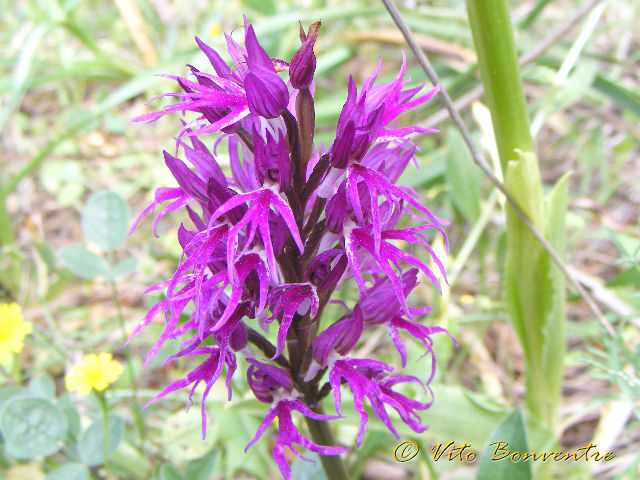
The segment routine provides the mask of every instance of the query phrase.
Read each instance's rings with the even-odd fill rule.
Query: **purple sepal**
[[[245,452],[261,437],[277,416],[278,420],[278,438],[273,449],[273,457],[282,475],[285,480],[293,480],[291,468],[284,454],[284,446],[288,447],[300,458],[307,461],[314,462],[303,456],[293,447],[294,443],[301,445],[307,449],[322,455],[336,455],[348,452],[346,448],[334,446],[321,446],[303,436],[296,427],[291,417],[291,412],[295,410],[312,419],[323,421],[340,418],[335,416],[317,414],[299,400],[285,398],[277,402],[267,413],[255,436],[247,446]]]
[[[309,27],[308,33],[306,36],[300,24],[300,36],[302,41],[302,45],[294,55],[290,63],[289,72],[291,85],[296,89],[307,89],[312,82],[316,66],[316,58],[313,49],[316,40],[318,36],[318,32],[320,27],[320,22],[316,22]]]
[[[344,128],[336,138],[331,148],[331,162],[332,166],[338,169],[343,169],[347,167],[349,162],[351,150],[355,134],[356,127],[353,121],[349,121]]]
[[[257,361],[251,358],[246,359],[251,364],[248,368],[247,373],[248,384],[257,399],[266,403],[272,403],[276,394],[284,392],[292,393],[293,387],[293,383],[289,372],[277,367]]]
[[[241,350],[247,346],[248,342],[248,337],[247,328],[243,322],[239,322],[239,323],[233,331],[229,339],[229,346],[236,352]]]
[[[350,207],[350,203],[347,197],[346,192],[345,181],[338,188],[337,192],[330,198],[326,205],[325,210],[326,226],[329,231],[338,234],[342,234],[345,221],[347,215],[347,211]]]
[[[208,355],[208,357],[202,364],[192,371],[187,374],[186,378],[181,379],[170,384],[146,404],[145,408],[162,397],[174,391],[194,383],[189,395],[190,404],[193,404],[192,397],[197,385],[201,382],[205,382],[206,386],[202,399],[201,411],[202,417],[202,435],[204,440],[206,433],[206,412],[205,407],[206,399],[213,385],[219,377],[222,372],[222,366],[225,362],[228,367],[226,382],[229,394],[229,398],[231,398],[231,379],[237,367],[235,357],[233,354],[213,346],[196,348],[190,352],[188,356],[201,355]],[[220,361],[220,355],[224,355],[223,362]]]
[[[266,179],[269,182],[278,183],[280,192],[285,191],[291,184],[291,166],[289,154],[283,132],[280,130],[277,142],[268,130],[266,133],[266,142],[255,127],[254,128],[252,134],[254,146],[254,162],[259,182],[264,185]]]
[[[332,287],[336,287],[346,268],[347,264],[347,258],[343,249],[330,249],[319,254],[310,264],[305,274],[305,280],[315,286],[318,293],[322,293]]]
[[[234,278],[233,270],[238,247],[238,239],[240,232],[245,226],[250,225],[249,232],[245,244],[250,246],[259,228],[272,279],[277,279],[279,274],[276,265],[275,254],[271,240],[269,221],[270,206],[274,207],[280,215],[290,232],[300,251],[304,251],[303,245],[293,213],[288,203],[277,194],[267,189],[236,195],[228,200],[214,212],[210,220],[210,225],[233,208],[253,201],[240,221],[235,224],[229,233],[227,247],[227,259],[230,278]]]
[[[273,360],[279,356],[284,349],[287,333],[292,321],[294,315],[301,309],[306,309],[300,314],[304,315],[308,311],[313,319],[317,313],[319,306],[319,300],[315,289],[308,283],[291,283],[272,288],[269,303],[273,313],[268,322],[273,322],[281,313],[283,314],[278,331],[276,350],[275,355],[269,360]]]
[[[275,72],[271,72],[267,70],[260,70],[256,72],[250,70],[245,77],[245,83],[246,97],[249,109],[252,113],[269,119],[278,117],[285,109],[288,103],[289,97],[289,93],[285,83]]]
[[[274,118],[279,116],[287,106],[289,101],[289,94],[286,84],[277,74],[270,58],[258,43],[253,27],[249,25],[246,31],[245,44],[247,51],[247,59],[248,71],[244,79],[244,84],[248,106],[250,111],[255,114],[267,118]]]
[[[389,372],[393,370],[390,366],[378,361],[366,359],[345,358],[337,360],[331,368],[329,374],[329,381],[334,395],[336,412],[341,413],[341,397],[340,390],[341,378],[345,379],[353,394],[354,407],[360,416],[360,425],[357,438],[357,447],[359,448],[362,443],[368,418],[368,414],[364,408],[364,397],[373,398],[372,405],[375,401],[375,398],[380,395],[380,391],[375,381],[372,380],[359,371],[359,369],[366,368],[378,372]],[[383,409],[384,414],[381,418],[378,413],[374,409],[375,416],[379,416],[396,437],[398,437],[397,433],[394,428]]]
[[[207,199],[207,190],[205,182],[192,171],[180,160],[174,157],[167,152],[163,150],[166,165],[172,173],[174,177],[183,191],[193,198],[206,203]]]
[[[362,311],[357,304],[353,311],[345,318],[335,323],[326,329],[313,340],[312,344],[314,357],[321,366],[327,366],[329,355],[333,350],[344,356],[352,350],[360,338],[363,328],[363,324]]]
[[[398,312],[402,309],[401,305],[398,301],[392,282],[386,277],[377,277],[373,286],[366,290],[366,292],[361,298],[358,303],[362,309],[363,318],[366,323],[373,324],[383,323],[398,315]],[[417,279],[418,269],[413,268],[403,273],[401,279],[402,293],[405,299],[418,283]]]

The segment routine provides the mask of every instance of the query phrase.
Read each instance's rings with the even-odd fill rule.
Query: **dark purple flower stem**
[[[244,143],[253,154],[254,150],[253,141],[252,142],[251,134],[243,127],[241,127],[235,132],[238,136]]]
[[[286,108],[281,115],[285,123],[287,131],[287,137],[291,159],[291,165],[293,169],[293,184],[295,192],[301,192],[304,185],[304,178],[301,149],[301,141],[298,123],[293,115]]]
[[[301,142],[301,160],[302,170],[305,171],[307,163],[312,155],[315,124],[315,112],[314,101],[309,89],[298,90],[296,101],[296,113],[298,120],[298,124]]]
[[[276,351],[275,346],[270,343],[266,338],[256,331],[250,327],[246,327],[247,331],[247,340],[258,348],[269,358],[273,357]],[[290,364],[284,355],[280,355],[274,361],[284,368],[291,369],[291,365]]]
[[[325,414],[320,401],[328,392],[319,391],[318,382],[322,375],[319,373],[311,382],[304,382],[304,378],[312,359],[311,341],[315,338],[323,311],[330,298],[334,288],[330,288],[320,296],[320,303],[318,311],[313,319],[308,312],[306,315],[295,315],[290,329],[287,336],[287,347],[290,361],[284,360],[284,355],[280,355],[275,361],[282,365],[281,361],[287,364],[286,368],[290,371],[296,388],[304,394],[306,404],[316,413]],[[308,251],[317,249],[317,243],[311,234],[305,246],[305,254],[301,257],[293,247],[285,254],[281,255],[279,261],[281,267],[285,264],[295,268],[286,268],[294,271],[292,281],[299,282],[303,281],[301,267],[308,256]],[[305,417],[309,431],[313,441],[320,445],[332,446],[337,445],[327,421],[319,421]],[[348,480],[349,476],[342,460],[339,455],[321,455],[320,459],[327,478],[334,480]],[[266,354],[271,357],[276,348],[257,332],[249,328],[249,340],[257,346]],[[325,199],[318,199],[304,228],[317,225],[318,217],[323,210]],[[282,117],[287,121],[287,112],[291,117],[297,135],[299,131],[294,117],[286,110]],[[328,156],[320,161],[327,166],[321,167],[324,171],[328,167]],[[300,196],[304,196],[302,187],[299,191]],[[297,150],[291,148],[292,156]],[[292,130],[287,123],[288,132]],[[301,218],[296,219],[301,222]]]

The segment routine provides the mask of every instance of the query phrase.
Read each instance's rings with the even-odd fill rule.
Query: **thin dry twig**
[[[146,23],[138,6],[134,0],[115,0],[115,3],[127,28],[132,36],[136,45],[141,52],[146,65],[153,66],[157,64],[158,60],[158,56],[155,48],[147,30]]]
[[[503,194],[514,210],[547,252],[564,275],[570,282],[589,307],[592,312],[611,336],[615,336],[615,332],[595,302],[583,287],[569,271],[567,267],[554,249],[533,224],[504,186],[498,179],[485,161],[481,152],[473,140],[464,122],[445,89],[440,87],[440,97],[453,121],[460,132],[471,154],[474,161],[491,181]],[[426,55],[416,42],[414,36],[392,0],[382,0],[383,4],[398,27],[403,34],[407,42],[427,76],[434,85],[439,85],[440,81],[437,74],[431,65]]]

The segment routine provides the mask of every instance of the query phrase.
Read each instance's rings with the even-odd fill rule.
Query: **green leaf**
[[[361,446],[358,450],[358,454],[355,460],[355,463],[349,467],[349,473],[352,478],[360,478],[368,461],[378,450],[382,450],[386,453],[395,440],[393,436],[390,432],[376,431],[371,431],[366,434],[363,442]]]
[[[127,204],[124,200],[118,193],[111,191],[102,191],[96,193],[90,197],[84,210],[82,216],[82,225],[85,236],[91,241],[95,243],[102,251],[108,252],[117,249],[126,239],[128,232],[129,212]]]
[[[276,6],[274,0],[244,0],[243,4],[244,3],[249,7],[253,9],[266,16],[271,16],[275,15],[277,11]]]
[[[78,445],[79,454],[83,462],[90,466],[100,465],[104,463],[104,434],[103,419],[99,418],[93,422],[83,434]],[[114,454],[124,435],[124,422],[122,418],[114,414],[109,414],[107,418],[108,420],[108,454],[109,458]]]
[[[138,263],[138,257],[128,257],[123,260],[119,262],[110,270],[109,275],[110,278],[114,278],[126,275],[136,270]]]
[[[208,480],[210,477],[220,458],[220,452],[218,449],[214,448],[201,458],[192,460],[188,463],[186,468],[185,477],[190,480]]]
[[[55,396],[55,384],[53,380],[50,376],[44,374],[32,378],[29,383],[29,387],[28,388],[32,396],[52,400]]]
[[[316,80],[328,72],[332,72],[341,64],[345,62],[354,56],[354,50],[345,46],[334,45],[329,51],[317,57],[317,65],[315,75]]]
[[[67,423],[67,437],[74,443],[78,440],[76,438],[79,434],[81,425],[80,416],[69,394],[65,393],[56,399],[56,403],[65,416]]]
[[[217,425],[219,432],[234,432],[218,444],[225,450],[221,459],[223,464],[221,470],[224,474],[224,478],[237,478],[236,472],[240,470],[252,474],[258,478],[264,478],[266,473],[274,463],[268,450],[268,442],[259,442],[251,447],[245,454],[244,448],[253,438],[260,423],[256,418],[245,411],[236,409],[234,405],[220,402],[212,403],[207,407],[212,416],[216,418]],[[264,415],[264,409],[261,414]]]
[[[75,463],[68,463],[59,467],[47,474],[45,480],[90,480],[90,473],[88,468],[82,464],[73,462]]]
[[[640,285],[640,268],[633,266],[617,275],[605,284],[609,287],[619,287],[629,285]]]
[[[0,413],[8,401],[14,398],[32,397],[32,393],[26,388],[19,386],[14,386],[10,385],[0,389]]]
[[[119,445],[113,456],[109,460],[109,469],[119,478],[131,480],[145,480],[149,478],[153,466],[146,455],[125,439]]]
[[[86,279],[92,279],[100,275],[107,273],[109,269],[106,261],[101,257],[95,254],[84,247],[79,245],[73,245],[64,249],[60,253],[60,258],[64,266],[77,276]]]
[[[5,439],[7,453],[11,456],[18,459],[26,459],[38,456],[48,456],[59,450],[65,437],[67,429],[66,420],[63,413],[52,403],[47,400],[38,398],[22,398],[18,396],[13,398],[6,403],[0,415],[0,428]]]
[[[169,464],[165,464],[160,468],[159,477],[160,480],[184,480],[184,478],[180,472],[173,466]]]
[[[637,89],[633,90],[628,88],[617,82],[601,74],[597,74],[593,83],[594,88],[610,98],[621,107],[630,111],[640,117],[640,93],[638,93]]]
[[[621,232],[615,232],[607,228],[608,233],[610,238],[615,244],[619,250],[622,257],[628,259],[632,259],[638,256],[640,249],[640,242],[638,238]]]
[[[477,394],[466,391],[462,388],[438,384],[430,386],[434,393],[435,402],[423,415],[424,423],[430,427],[423,435],[431,439],[442,441],[442,439],[453,440],[457,443],[469,443],[473,445],[479,445],[485,442],[494,426],[505,416],[507,409],[491,399]],[[408,427],[404,432],[399,432],[401,436],[408,438],[415,435]],[[457,421],[460,417],[465,418],[465,422]]]
[[[293,480],[327,480],[327,477],[324,471],[318,454],[314,452],[308,452],[303,455],[309,459],[314,461],[314,463],[308,462],[300,458],[296,458],[291,465]]]
[[[75,439],[80,432],[81,423],[79,414],[77,410],[74,406],[66,406],[61,408],[63,412],[67,421],[68,428],[68,432],[71,437]]]
[[[162,428],[162,442],[164,446],[165,453],[171,460],[176,462],[193,460],[201,457],[211,450],[218,436],[218,428],[215,416],[211,415],[208,416],[207,430],[206,438],[202,440],[202,418],[200,408],[194,405],[188,412],[181,410],[175,413],[168,418]]]
[[[449,128],[447,134],[446,180],[453,200],[455,204],[469,221],[474,221],[480,216],[481,190],[480,177],[478,169],[474,163],[462,136],[455,128]]]
[[[544,355],[542,369],[545,373],[545,378],[549,387],[549,391],[556,403],[561,395],[564,367],[564,360],[566,348],[566,326],[565,303],[566,295],[565,278],[561,271],[551,260],[549,255],[545,252],[548,263],[547,272],[547,280],[544,284],[542,301],[545,308],[544,333]],[[568,181],[571,173],[567,172],[558,180],[545,200],[545,210],[547,221],[546,236],[554,250],[563,258],[566,247],[566,215],[568,200]]]
[[[567,109],[582,99],[589,91],[595,79],[598,69],[598,63],[594,61],[585,61],[577,65],[561,87],[557,90],[552,92],[549,98],[550,102],[549,109],[552,112]]]
[[[564,295],[564,291],[558,292],[550,288],[550,260],[549,256],[528,228],[511,207],[507,205],[507,239],[508,249],[505,273],[505,297],[512,323],[522,346],[526,364],[526,399],[528,410],[540,421],[550,427],[555,423],[559,392],[553,390],[552,386],[555,382],[550,382],[544,369],[546,352],[549,345],[545,336],[547,322],[556,302]],[[518,152],[520,160],[509,162],[505,178],[505,186],[537,229],[544,234],[546,230],[546,221],[543,196],[537,159],[533,152]],[[562,324],[556,325],[561,333]]]
[[[531,466],[530,462],[520,460],[516,461],[515,453],[520,452],[518,458],[528,452],[528,446],[525,423],[520,409],[516,409],[501,421],[491,435],[485,446],[480,460],[476,480],[531,480]]]
[[[445,158],[435,156],[427,163],[421,164],[418,170],[411,162],[407,167],[400,177],[397,183],[400,185],[407,186],[414,188],[422,187],[426,187],[445,174]]]

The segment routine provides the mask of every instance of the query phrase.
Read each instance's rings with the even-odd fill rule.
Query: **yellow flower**
[[[122,365],[117,361],[112,359],[112,353],[102,353],[98,354],[88,354],[84,356],[82,362],[73,366],[69,374],[65,378],[67,391],[79,390],[80,394],[84,395],[88,395],[92,389],[99,391],[103,391],[107,386],[115,382],[122,373],[123,369]]]
[[[20,353],[23,348],[23,340],[32,330],[32,323],[24,321],[21,311],[21,307],[15,303],[0,303],[0,364],[5,365],[9,365],[11,358],[11,352]]]

